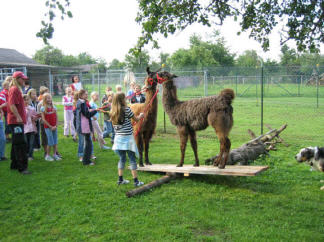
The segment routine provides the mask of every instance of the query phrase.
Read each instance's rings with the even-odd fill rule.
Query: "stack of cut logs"
[[[248,132],[251,136],[252,140],[242,145],[241,147],[231,150],[229,156],[228,160],[226,164],[229,165],[233,165],[239,163],[242,165],[246,165],[250,162],[256,160],[260,155],[264,154],[268,154],[268,151],[272,150],[276,150],[276,144],[281,143],[288,146],[285,142],[279,135],[282,131],[286,129],[287,123],[278,129],[272,129],[269,125],[265,125],[271,130],[266,133],[258,137],[254,134],[254,132],[249,129]],[[212,165],[214,161],[218,157],[217,155],[211,158],[210,158],[205,161],[206,165]]]

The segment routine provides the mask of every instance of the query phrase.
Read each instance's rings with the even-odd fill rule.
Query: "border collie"
[[[308,147],[300,150],[298,154],[295,157],[296,160],[301,163],[304,162],[310,165],[312,167],[311,171],[313,169],[318,170],[324,172],[324,147],[318,148],[320,147]]]

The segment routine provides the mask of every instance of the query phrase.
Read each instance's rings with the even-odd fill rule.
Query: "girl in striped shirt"
[[[129,158],[131,171],[134,181],[134,186],[136,187],[145,184],[137,179],[137,167],[135,155],[139,156],[138,155],[138,151],[133,135],[133,129],[131,123],[131,119],[138,121],[145,116],[142,112],[137,118],[133,113],[126,103],[126,99],[124,93],[119,92],[114,95],[112,103],[112,108],[110,114],[111,120],[115,131],[115,135],[114,144],[112,148],[119,156],[120,158],[118,165],[118,171],[119,179],[117,183],[118,185],[125,184],[129,183],[129,181],[123,179],[123,171],[125,167],[126,159],[126,152]]]

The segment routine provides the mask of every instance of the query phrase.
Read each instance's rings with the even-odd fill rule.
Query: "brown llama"
[[[217,166],[221,169],[225,168],[231,145],[230,140],[228,136],[233,125],[233,119],[232,115],[233,111],[231,104],[235,96],[233,89],[225,89],[217,96],[213,96],[185,101],[179,101],[177,97],[177,89],[173,81],[176,76],[165,71],[156,73],[153,72],[149,74],[151,78],[158,79],[160,83],[163,82],[163,96],[162,100],[164,108],[169,117],[172,124],[176,126],[180,139],[181,158],[178,167],[183,166],[186,146],[189,135],[192,148],[194,152],[195,160],[194,166],[199,166],[199,162],[197,148],[196,131],[206,129],[210,124],[214,129],[220,142],[220,153],[217,159],[214,160],[214,166]]]
[[[135,138],[139,152],[139,166],[143,167],[143,149],[145,152],[145,165],[152,165],[149,159],[149,143],[155,131],[157,118],[158,103],[158,99],[157,95],[151,103],[151,101],[157,89],[157,81],[152,80],[151,84],[146,78],[145,82],[146,92],[146,99],[145,103],[141,103],[133,104],[130,107],[134,114],[137,115],[144,112],[147,107],[143,122],[139,121],[134,127],[134,136],[138,132],[137,136]],[[147,70],[149,73],[149,68]]]

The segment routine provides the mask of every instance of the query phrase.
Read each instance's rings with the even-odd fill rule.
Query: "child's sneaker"
[[[62,160],[61,156],[60,158],[57,154],[53,156],[54,160],[58,161]]]
[[[134,185],[135,187],[139,187],[145,184],[143,183],[145,182],[137,181],[139,182],[135,182]]]
[[[83,161],[83,157],[79,157],[79,161],[82,162]]]
[[[33,159],[33,157],[28,157],[28,161],[32,161]]]
[[[110,150],[111,148],[107,146],[102,146],[101,148],[105,150]]]
[[[54,161],[54,160],[50,155],[46,155],[45,158],[46,161]]]
[[[125,179],[121,181],[118,181],[117,184],[119,185],[128,184],[129,182],[129,180],[125,180]]]

